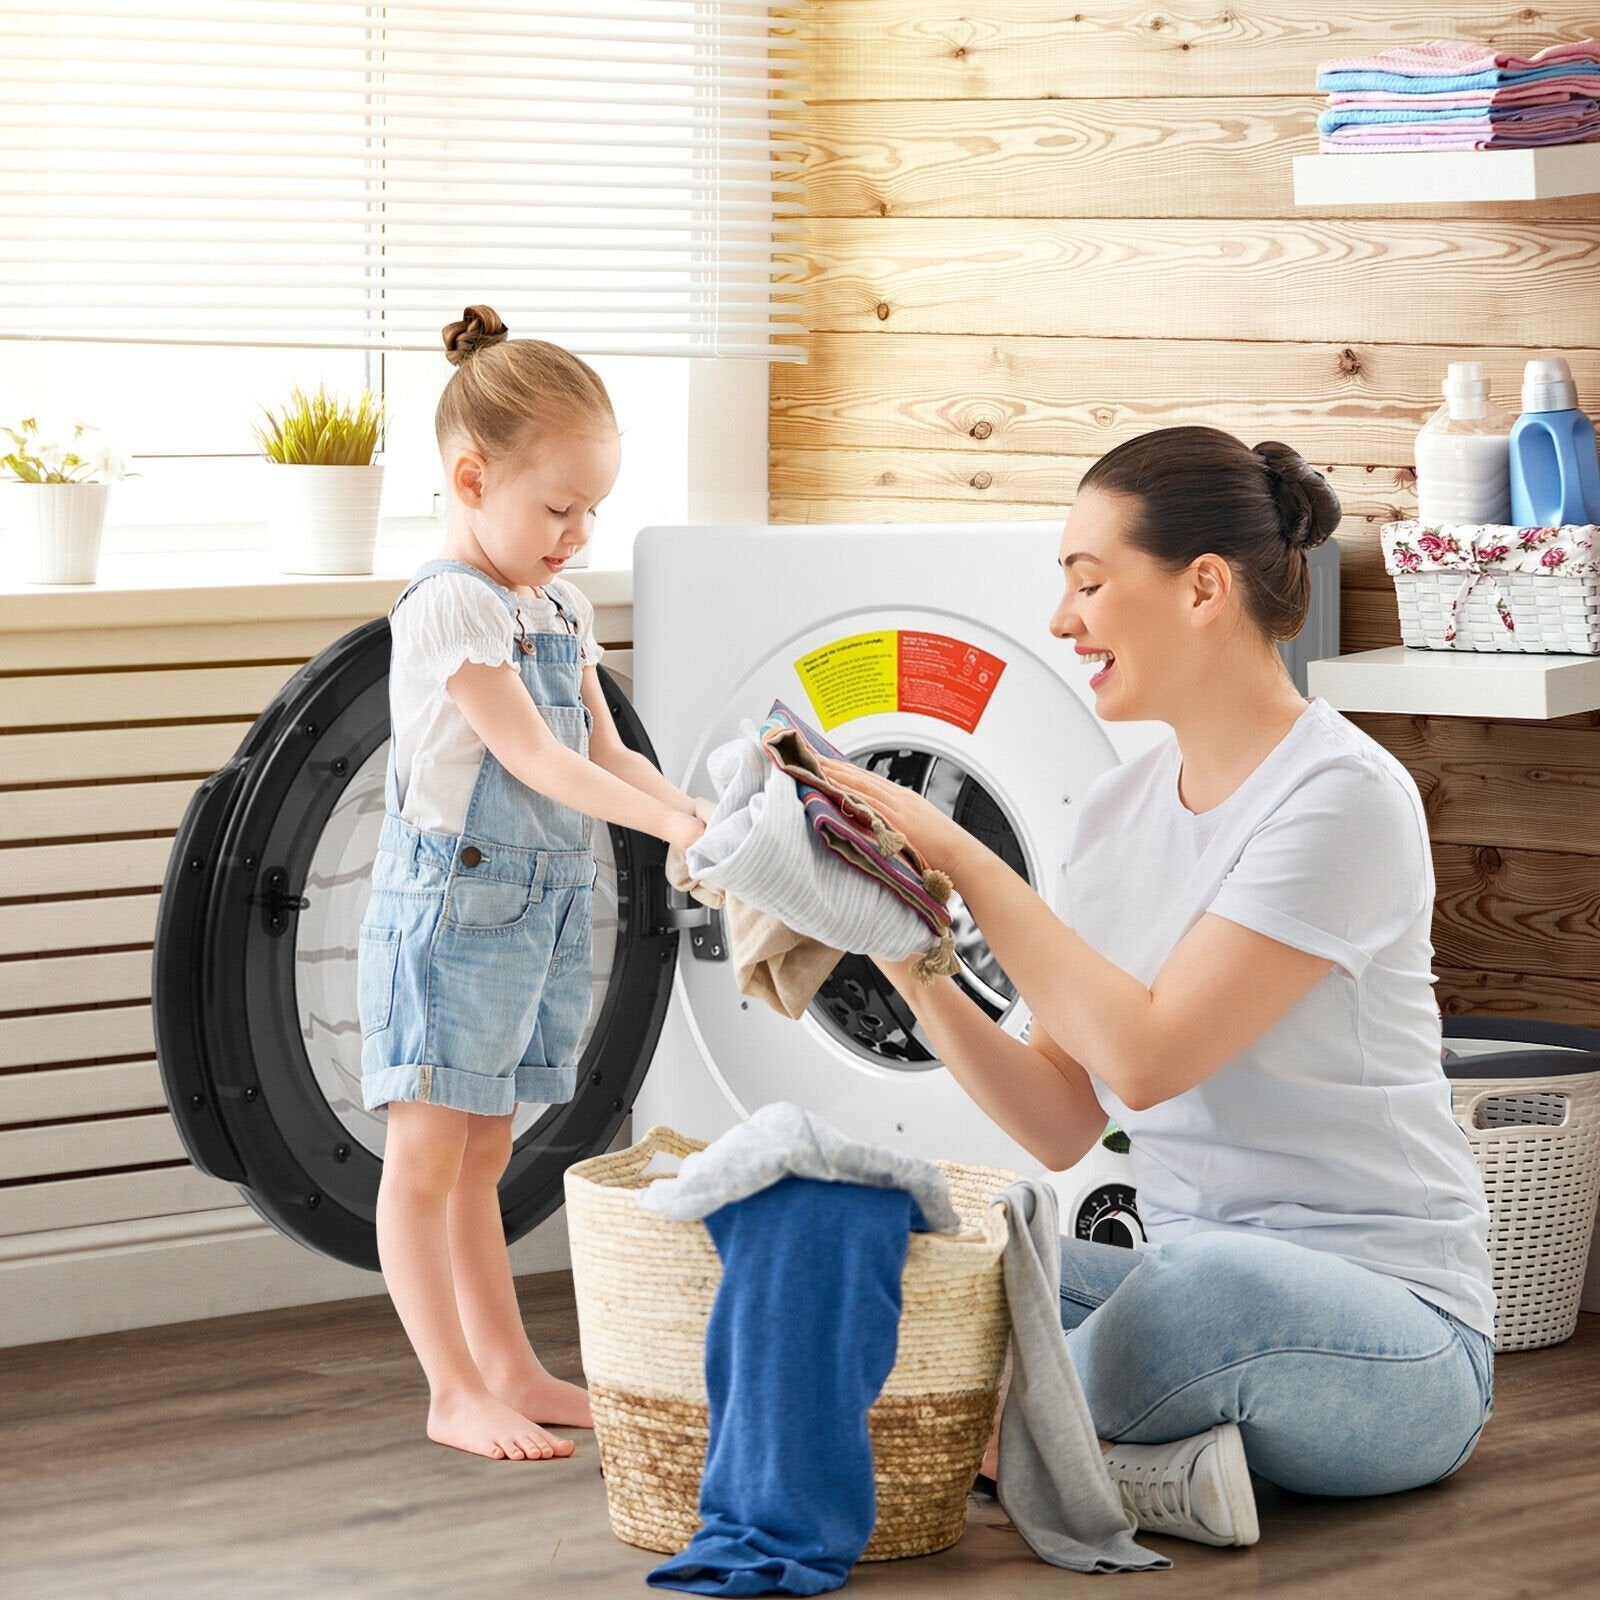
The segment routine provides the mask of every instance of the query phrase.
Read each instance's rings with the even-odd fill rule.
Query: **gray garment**
[[[1012,1325],[1011,1380],[1001,1419],[997,1489],[1000,1504],[1031,1549],[1046,1562],[1080,1572],[1165,1568],[1171,1562],[1138,1546],[1133,1537],[1135,1526],[1104,1466],[1095,1427],[1060,1324],[1060,1248],[1057,1196],[1049,1183],[1025,1179],[1008,1187],[999,1198],[1008,1214],[1009,1237],[1002,1261]]]
[[[854,1141],[809,1110],[781,1101],[760,1108],[748,1119],[684,1161],[677,1179],[655,1182],[638,1194],[639,1206],[671,1220],[699,1220],[730,1203],[744,1199],[789,1177],[906,1190],[916,1202],[931,1231],[958,1232],[961,1221],[951,1202],[945,1177],[932,1162],[881,1146]]]

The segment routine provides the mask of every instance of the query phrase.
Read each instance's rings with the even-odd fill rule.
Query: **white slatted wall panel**
[[[0,1345],[381,1290],[378,1278],[325,1261],[271,1234],[244,1205],[237,1191],[190,1168],[164,1102],[151,1031],[150,966],[158,893],[175,830],[196,784],[231,757],[257,713],[308,657],[367,618],[350,616],[296,622],[281,618],[229,626],[159,624],[73,633],[0,631]],[[627,642],[632,620],[626,607],[601,606],[596,623],[602,641]],[[548,1239],[517,1257],[522,1271],[561,1263]]]

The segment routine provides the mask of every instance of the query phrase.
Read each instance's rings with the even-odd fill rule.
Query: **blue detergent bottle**
[[[1576,387],[1565,358],[1530,359],[1524,370],[1523,411],[1512,428],[1509,447],[1512,521],[1520,527],[1553,526],[1590,523],[1600,518],[1600,463],[1594,427],[1577,405]]]

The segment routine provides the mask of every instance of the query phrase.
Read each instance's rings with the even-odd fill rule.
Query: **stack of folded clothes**
[[[674,886],[723,911],[739,988],[794,1019],[803,1014],[845,950],[900,960],[915,957],[912,974],[922,983],[960,970],[947,902],[953,885],[860,798],[835,786],[822,772],[819,757],[843,759],[835,748],[778,701],[760,730],[743,723],[740,737],[720,746],[707,758],[707,771],[720,796],[715,807],[700,811],[707,830],[687,852],[668,851],[667,874]]]
[[[1436,41],[1386,50],[1376,55],[1326,62],[1318,70],[1317,87],[1329,92],[1328,108],[1317,119],[1322,152],[1505,149],[1587,142],[1600,139],[1600,43],[1587,39],[1550,47],[1526,58],[1466,42]]]

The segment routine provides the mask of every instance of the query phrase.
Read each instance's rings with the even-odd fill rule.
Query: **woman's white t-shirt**
[[[391,617],[392,651],[389,679],[392,749],[403,820],[424,831],[455,836],[462,832],[485,747],[444,687],[466,661],[492,666],[512,663],[518,626],[504,602],[483,582],[463,572],[447,570],[426,577]],[[584,667],[598,662],[604,652],[594,637],[592,605],[578,589],[563,579],[553,579],[530,597],[515,596],[528,632],[567,632],[549,595],[554,594],[575,625]]]
[[[1412,779],[1396,759],[1318,699],[1238,790],[1213,810],[1194,815],[1179,800],[1180,755],[1175,739],[1100,777],[1085,797],[1066,858],[1057,910],[1093,948],[1148,986],[1191,925],[1207,911],[1336,964],[1311,992],[1253,1044],[1195,1087],[1145,1111],[1132,1111],[1090,1071],[1101,1106],[1130,1136],[1138,1207],[1153,1244],[1217,1230],[1278,1237],[1327,1251],[1394,1278],[1478,1330],[1492,1335],[1494,1311],[1484,1187],[1465,1136],[1454,1120],[1440,1060],[1441,1026],[1432,988],[1431,922],[1434,884],[1425,817]]]

